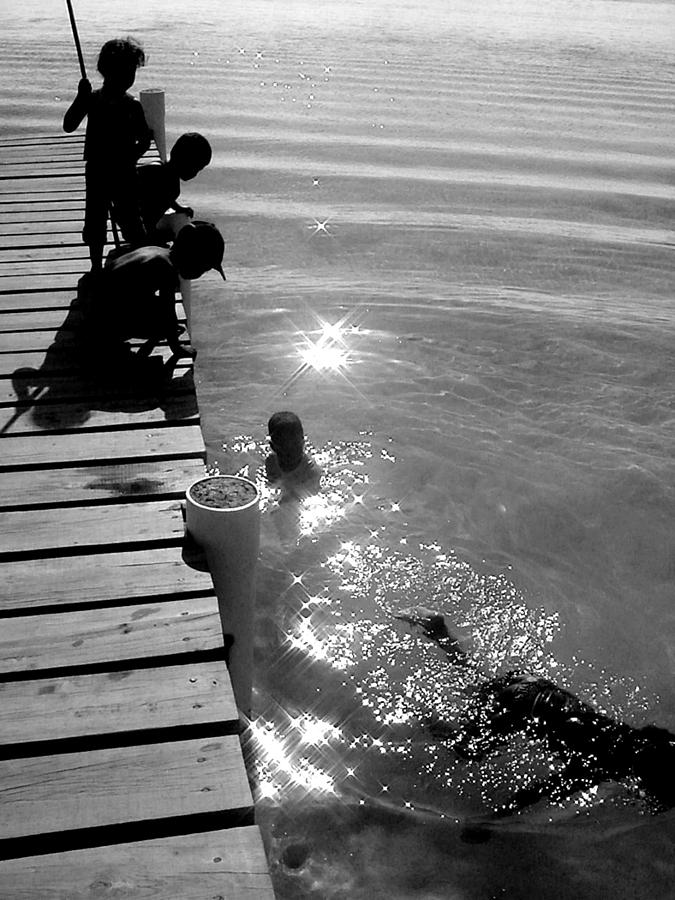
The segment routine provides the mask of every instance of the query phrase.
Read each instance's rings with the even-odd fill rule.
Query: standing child
[[[158,164],[143,164],[137,168],[140,208],[144,226],[150,238],[154,237],[158,222],[167,210],[172,209],[192,218],[193,210],[177,202],[181,191],[181,182],[190,180],[209,164],[212,156],[211,146],[204,136],[195,132],[189,132],[180,136],[173,145],[167,162]]]
[[[111,205],[125,240],[134,245],[142,244],[145,237],[137,196],[136,163],[150,146],[151,136],[140,102],[126,92],[135,82],[137,69],[145,64],[145,55],[141,45],[131,38],[110,40],[103,45],[98,58],[97,68],[104,80],[101,88],[93,91],[88,78],[81,79],[76,97],[64,116],[63,127],[66,132],[73,132],[87,116],[84,152],[86,196],[83,241],[89,248],[92,273],[100,273],[102,266],[103,250],[107,235],[107,220]]]

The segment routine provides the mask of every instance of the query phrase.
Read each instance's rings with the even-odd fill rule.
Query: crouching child
[[[132,338],[145,338],[146,342],[136,353],[147,357],[160,342],[167,341],[174,359],[187,356],[194,357],[195,353],[192,348],[179,342],[180,329],[176,313],[176,292],[179,286],[179,278],[190,280],[197,279],[210,269],[214,269],[225,279],[222,268],[224,241],[216,226],[208,222],[196,221],[183,226],[171,247],[144,246],[119,255],[111,254],[104,267],[101,282],[95,295],[90,300],[86,315],[94,350],[102,344],[109,346]]]

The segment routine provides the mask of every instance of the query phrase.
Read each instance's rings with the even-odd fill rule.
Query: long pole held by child
[[[81,76],[82,78],[86,78],[86,70],[77,27],[71,0],[66,0],[72,32],[80,66]]]

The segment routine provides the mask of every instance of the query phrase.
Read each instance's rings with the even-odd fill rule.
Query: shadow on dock
[[[19,418],[26,415],[36,430],[64,430],[85,426],[93,410],[119,411],[131,414],[160,409],[168,422],[196,416],[198,411],[191,365],[158,354],[147,356],[139,355],[136,347],[121,341],[105,342],[95,338],[86,312],[89,301],[78,292],[44,357],[41,367],[19,367],[12,373],[11,380],[16,399],[14,413],[0,430],[0,434],[8,432]]]

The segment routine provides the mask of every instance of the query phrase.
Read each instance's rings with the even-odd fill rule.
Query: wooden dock
[[[3,579],[0,602],[0,900],[122,900],[271,900],[273,894],[240,746],[239,720],[225,663],[223,635],[210,575],[186,563],[182,498],[187,484],[204,473],[204,451],[190,361],[184,360],[170,373],[157,353],[142,364],[130,354],[112,374],[83,367],[77,285],[89,262],[80,238],[84,195],[81,136],[20,137],[0,139],[0,429],[3,439],[0,461],[0,562]]]

